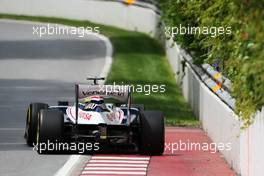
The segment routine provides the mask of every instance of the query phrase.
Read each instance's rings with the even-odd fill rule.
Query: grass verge
[[[133,93],[132,98],[132,102],[135,103],[144,104],[147,109],[155,109],[163,111],[166,116],[166,125],[195,127],[199,126],[199,122],[195,119],[189,106],[184,99],[181,92],[176,83],[170,66],[166,58],[164,50],[160,43],[146,34],[128,31],[104,25],[92,23],[88,21],[82,21],[48,17],[40,17],[24,16],[0,14],[0,18],[20,20],[35,21],[41,22],[62,24],[71,26],[82,27],[90,26],[91,27],[100,27],[100,33],[108,37],[113,45],[114,51],[112,68],[107,78],[107,83],[113,83],[113,82],[121,84],[138,85],[165,85],[166,92],[162,93],[151,93],[150,95],[146,95],[149,91],[147,90],[143,93]]]

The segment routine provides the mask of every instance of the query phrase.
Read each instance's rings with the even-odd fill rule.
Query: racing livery
[[[59,101],[57,106],[50,106],[44,103],[31,103],[28,108],[25,135],[26,140],[28,145],[32,146],[49,141],[80,142],[98,142],[104,148],[110,148],[110,146],[117,146],[121,148],[124,146],[130,146],[131,149],[142,154],[153,155],[162,155],[164,148],[164,118],[162,112],[145,110],[144,105],[135,104],[131,104],[131,95],[129,90],[129,86],[119,85],[98,85],[96,80],[101,80],[105,78],[90,78],[95,81],[93,85],[83,84],[75,84],[75,102],[69,105],[69,102],[63,101]]]

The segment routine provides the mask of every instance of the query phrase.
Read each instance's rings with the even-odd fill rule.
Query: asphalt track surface
[[[38,23],[29,23],[12,21],[0,20],[0,175],[3,176],[28,175],[26,176],[35,175],[42,176],[52,175],[58,171],[58,169],[62,167],[69,157],[69,155],[39,155],[29,147],[27,146],[23,137],[25,124],[27,106],[31,102],[44,102],[50,105],[56,105],[58,100],[66,100],[73,101],[74,93],[74,83],[86,83],[85,78],[89,76],[98,76],[104,67],[106,54],[106,46],[104,42],[94,35],[88,35],[83,38],[73,35],[61,35],[45,36],[40,39],[38,35],[33,35],[33,26],[38,26],[43,25]]]

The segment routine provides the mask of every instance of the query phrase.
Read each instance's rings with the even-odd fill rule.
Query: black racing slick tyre
[[[39,148],[38,149],[38,153],[42,154],[43,153],[48,153],[59,152],[57,151],[56,151],[54,145],[55,147],[58,142],[62,141],[64,128],[64,119],[62,111],[50,109],[45,109],[47,110],[41,110],[39,114],[38,124],[37,133],[37,143]],[[48,146],[53,146],[54,149],[49,150]],[[39,147],[45,146],[45,148],[41,148],[42,149],[41,151]]]
[[[47,109],[48,107],[48,105],[43,103],[31,103],[28,108],[27,112],[26,127],[25,135],[26,141],[29,146],[34,146],[32,145],[36,144],[36,134],[38,122],[38,115],[41,109]]]
[[[140,115],[140,131],[139,150],[140,154],[145,155],[162,155],[164,150],[165,134],[164,129],[165,131],[164,124],[164,117],[161,111],[142,111]]]

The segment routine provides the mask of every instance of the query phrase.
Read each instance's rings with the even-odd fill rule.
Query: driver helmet
[[[98,112],[101,112],[105,110],[106,108],[106,106],[105,106],[103,97],[99,96],[92,96],[88,99],[90,100],[83,103],[85,103],[84,110],[90,110]]]

